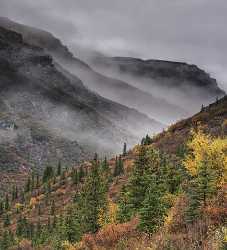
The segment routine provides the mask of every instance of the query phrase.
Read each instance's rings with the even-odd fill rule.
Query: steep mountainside
[[[121,80],[129,82],[132,85],[138,88],[146,91],[158,97],[165,97],[166,101],[181,107],[192,114],[198,111],[202,104],[206,105],[225,94],[218,86],[216,80],[212,78],[204,71],[200,69],[195,65],[190,65],[186,63],[157,60],[143,60],[135,58],[113,57],[99,57],[93,59],[93,64],[96,69],[103,73]]]
[[[0,142],[1,152],[0,164],[1,168],[7,168],[31,165],[35,167],[42,166],[48,162],[54,163],[58,159],[62,159],[66,164],[76,162],[89,156],[89,152],[102,151],[111,153],[116,152],[124,141],[131,143],[135,142],[142,132],[152,130],[157,131],[161,125],[135,110],[126,107],[103,98],[86,89],[80,79],[75,76],[68,73],[53,61],[52,57],[45,52],[41,48],[25,44],[20,34],[1,28],[0,29],[0,68],[1,72],[0,79],[1,92],[0,103]]]
[[[148,249],[162,250],[169,249],[195,249],[199,241],[199,249],[207,249],[204,247],[209,245],[209,249],[226,249],[212,247],[226,242],[221,230],[225,230],[224,223],[227,214],[225,198],[226,185],[219,189],[217,194],[208,201],[208,207],[204,210],[201,218],[196,220],[193,225],[185,220],[185,212],[188,206],[186,188],[189,184],[186,174],[178,164],[168,170],[168,185],[179,185],[179,175],[181,186],[177,191],[168,192],[165,197],[165,201],[168,205],[168,212],[165,216],[165,223],[160,223],[159,227],[154,232],[147,234],[138,229],[139,218],[137,215],[124,223],[118,220],[116,214],[121,208],[123,216],[127,216],[127,200],[123,200],[124,203],[119,203],[119,198],[123,193],[123,188],[130,181],[136,164],[140,163],[138,155],[140,146],[139,145],[121,156],[124,171],[116,175],[116,157],[100,165],[101,172],[105,177],[105,184],[109,175],[108,192],[108,220],[103,222],[101,217],[99,231],[85,233],[80,240],[76,236],[81,225],[73,223],[77,215],[73,209],[77,208],[78,197],[81,193],[91,170],[94,165],[90,162],[85,162],[67,171],[58,171],[54,177],[49,177],[48,183],[42,184],[33,178],[34,183],[30,185],[24,196],[19,195],[13,198],[8,211],[2,211],[0,223],[0,236],[4,235],[1,230],[10,230],[19,236],[21,248],[35,249],[31,242],[42,246],[42,249],[53,249],[50,243],[56,242],[70,246],[70,249],[78,249],[82,250],[89,249],[139,249],[143,250]],[[205,108],[199,113],[170,127],[169,130],[157,135],[149,145],[145,145],[146,150],[151,149],[153,144],[162,151],[168,152],[172,158],[161,158],[160,162],[151,166],[155,169],[161,161],[167,167],[173,166],[166,159],[172,159],[174,163],[182,161],[182,155],[179,156],[176,149],[170,151],[170,143],[182,146],[189,137],[190,129],[200,126],[204,130],[214,136],[223,137],[227,135],[227,98],[225,97]],[[152,209],[149,217],[155,223],[162,210],[159,210],[155,218]],[[139,200],[143,189],[140,182],[135,182],[134,189],[137,184]],[[9,216],[10,223],[5,225],[6,212]],[[139,176],[137,180],[143,175],[143,165],[142,170],[138,169]],[[32,236],[23,232],[23,230],[32,230]],[[52,234],[62,236],[58,239],[52,238]],[[151,200],[154,210],[158,203]],[[152,155],[151,164],[156,159],[157,155]],[[123,211],[119,204],[126,204]],[[43,235],[37,230],[43,230]],[[22,217],[26,223],[22,224]],[[219,237],[214,236],[217,231]],[[44,237],[51,234],[51,238]],[[42,240],[35,241],[36,237]],[[55,229],[60,227],[60,232]],[[152,222],[146,220],[147,224]],[[20,236],[20,225],[22,232]],[[63,234],[64,229],[67,233]]]
[[[169,123],[188,115],[187,111],[179,106],[170,103],[162,96],[158,97],[148,92],[131,85],[126,82],[103,75],[95,71],[88,65],[72,55],[68,48],[61,43],[61,41],[48,32],[13,22],[5,18],[0,18],[0,25],[9,29],[13,30],[22,34],[24,40],[28,43],[44,48],[49,53],[63,66],[72,73],[79,77],[88,88],[111,100],[136,109],[146,114],[151,118],[159,120],[163,123]]]
[[[213,103],[208,106],[203,108],[200,112],[189,118],[180,121],[175,124],[171,125],[167,130],[161,133],[154,137],[153,143],[157,148],[170,154],[175,153],[173,154],[180,153],[182,149],[184,149],[185,144],[188,139],[190,135],[191,130],[200,127],[207,133],[213,136],[219,136],[223,137],[227,135],[227,95],[221,99]]]

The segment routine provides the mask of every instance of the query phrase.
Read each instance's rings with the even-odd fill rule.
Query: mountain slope
[[[170,247],[172,249],[193,249],[200,241],[200,246],[208,246],[219,243],[224,239],[220,230],[220,238],[213,237],[220,229],[225,228],[226,208],[225,200],[226,184],[218,190],[218,193],[209,199],[207,208],[195,222],[191,224],[185,220],[185,210],[188,206],[186,187],[190,187],[189,180],[185,181],[188,177],[179,165],[177,161],[182,161],[182,157],[177,156],[176,151],[169,152],[168,140],[170,142],[175,138],[179,146],[182,143],[181,138],[176,134],[185,131],[184,136],[184,140],[189,139],[189,131],[196,125],[190,121],[196,120],[205,130],[215,136],[227,136],[227,98],[225,97],[207,107],[200,113],[184,121],[188,121],[180,127],[178,122],[173,130],[172,128],[153,139],[156,147],[172,154],[174,165],[173,171],[177,176],[179,182],[179,170],[182,185],[180,189],[165,196],[165,200],[169,205],[165,223],[161,224],[155,232],[148,234],[142,232],[137,228],[139,221],[138,215],[124,223],[119,223],[116,219],[117,208],[121,191],[129,181],[135,167],[135,161],[139,162],[138,159],[138,149],[141,147],[138,145],[123,156],[121,156],[124,163],[124,172],[116,177],[115,173],[116,164],[115,157],[107,162],[110,169],[107,173],[102,169],[104,176],[108,173],[111,177],[108,188],[108,202],[111,206],[111,220],[106,222],[97,232],[93,233],[88,232],[83,236],[78,244],[76,236],[79,225],[71,223],[77,215],[73,212],[78,201],[78,196],[86,183],[86,175],[92,168],[92,162],[86,162],[50,179],[48,188],[46,183],[37,185],[26,192],[25,201],[19,196],[12,201],[10,209],[7,211],[10,215],[11,225],[5,226],[0,221],[0,228],[6,229],[10,229],[15,233],[16,224],[19,225],[21,216],[35,227],[36,229],[40,223],[43,231],[47,234],[54,232],[56,220],[62,222],[64,217],[68,219],[64,227],[60,227],[61,230],[66,230],[69,226],[71,234],[65,234],[59,239],[60,243],[70,245],[72,249],[119,249],[147,249],[152,247],[152,249],[166,249]],[[85,177],[80,179],[75,173],[80,168],[84,169]],[[19,244],[27,244],[32,249],[31,242],[34,238],[30,239],[29,236],[23,236],[31,241],[24,242],[22,240]],[[49,243],[57,240],[44,237],[46,245],[53,249]],[[162,147],[157,144],[164,136],[166,140]],[[135,183],[140,191],[138,197],[143,191],[140,185]],[[146,145],[146,150],[152,149],[152,145]],[[176,176],[172,176],[173,179],[167,179],[168,185]],[[151,154],[151,162],[156,158]],[[156,170],[160,165],[155,162]],[[0,214],[0,218],[5,219],[4,215]],[[125,205],[125,212],[129,208]],[[45,231],[45,227],[48,227],[48,231]],[[126,204],[128,200],[123,200]],[[67,238],[67,242],[62,241]],[[168,161],[169,158],[163,158]],[[208,249],[217,249],[212,247]]]
[[[184,148],[185,144],[188,139],[190,135],[191,130],[199,127],[207,133],[212,135],[216,137],[218,136],[222,137],[227,136],[227,96],[226,96],[204,108],[198,113],[189,118],[180,121],[174,124],[168,128],[168,130],[161,133],[154,137],[153,143],[157,148],[170,154],[175,153],[173,154],[180,153]]]
[[[121,80],[129,82],[133,86],[151,93],[157,97],[163,97],[164,95],[166,101],[181,107],[192,114],[198,111],[202,104],[206,105],[214,101],[217,97],[221,97],[226,93],[218,87],[216,80],[212,78],[204,71],[200,69],[195,65],[190,65],[186,63],[157,60],[143,60],[135,58],[113,57],[95,57],[92,64],[98,70],[103,73]]]
[[[1,73],[0,77],[1,93],[0,120],[3,125],[0,129],[0,146],[5,152],[1,159],[1,167],[15,167],[26,165],[41,166],[49,162],[56,162],[56,158],[62,158],[66,164],[79,161],[89,155],[89,152],[100,151],[107,153],[115,152],[119,150],[121,144],[125,141],[131,143],[135,142],[142,131],[147,131],[153,128],[155,132],[160,126],[160,124],[151,120],[144,115],[134,110],[108,100],[97,95],[85,88],[79,78],[71,75],[54,62],[51,57],[38,47],[28,45],[23,41],[22,36],[17,33],[1,28],[0,31],[0,61]],[[9,124],[9,128],[3,124]]]
[[[22,34],[24,40],[28,43],[44,48],[49,53],[63,66],[73,74],[79,77],[88,88],[111,100],[136,109],[148,115],[152,118],[159,120],[163,123],[169,123],[179,119],[188,115],[186,111],[179,106],[171,104],[161,97],[157,97],[151,93],[144,91],[133,86],[124,81],[105,76],[95,71],[88,65],[72,55],[68,48],[61,43],[61,41],[48,32],[13,22],[5,18],[0,18],[0,25],[9,29],[13,30]]]

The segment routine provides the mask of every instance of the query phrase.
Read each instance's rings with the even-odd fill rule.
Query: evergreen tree
[[[150,135],[146,135],[146,137],[142,139],[141,144],[142,145],[144,146],[149,145],[153,143],[153,140],[148,136]]]
[[[47,228],[48,232],[51,232],[52,230],[51,221],[50,217],[48,217]]]
[[[205,109],[203,103],[201,107],[201,112],[205,111],[203,110]]]
[[[118,157],[120,158],[116,157],[115,166],[114,173],[114,177],[118,176],[124,173],[124,166],[123,161],[121,155]]]
[[[1,199],[0,204],[0,216],[3,214],[4,210],[4,203]]]
[[[112,177],[111,170],[108,163],[107,158],[105,157],[103,162],[101,164],[101,168],[103,175],[104,178],[106,182],[106,188],[108,188],[110,181],[111,183]]]
[[[75,210],[71,210],[66,216],[65,221],[64,219],[65,226],[66,240],[73,243],[79,241],[81,238],[82,234],[80,222],[77,212]]]
[[[40,178],[38,173],[36,176],[36,188],[39,188],[40,186]]]
[[[182,179],[181,175],[177,166],[171,163],[168,163],[166,170],[165,177],[164,175],[164,180],[166,187],[168,191],[168,192],[173,194],[177,191]]]
[[[106,192],[105,183],[100,173],[100,169],[97,160],[94,160],[93,163],[91,170],[87,178],[82,191],[79,198],[78,207],[80,211],[81,222],[84,226],[84,231],[87,232],[96,232],[99,228],[100,227],[98,222],[99,214],[100,210],[106,208],[107,201],[107,197]]]
[[[43,176],[43,183],[47,182],[48,181],[54,176],[54,172],[52,167],[51,166],[47,166],[44,171]]]
[[[27,180],[25,187],[25,192],[27,192],[31,191],[31,179],[30,176]]]
[[[38,215],[40,216],[42,214],[41,205],[40,203],[38,206]]]
[[[62,169],[61,165],[61,161],[59,159],[58,163],[57,174],[57,176],[61,176]]]
[[[109,172],[110,168],[109,170],[109,166],[107,161],[107,157],[105,157],[103,163],[102,161],[101,167],[103,172]]]
[[[198,169],[198,174],[191,179],[189,183],[189,186],[187,192],[188,197],[189,201],[189,205],[187,210],[186,213],[187,221],[192,223],[193,222],[200,216],[200,208],[207,205],[207,199],[211,197],[216,191],[215,181],[215,174],[212,170],[212,169],[207,168],[209,163],[205,156],[205,159],[201,161],[200,166]]]
[[[82,165],[81,167],[80,165],[79,172],[79,179],[80,183],[85,176],[84,170]]]
[[[9,210],[10,207],[8,194],[6,194],[5,199],[5,205],[4,206],[5,210]]]
[[[0,249],[4,250],[8,250],[12,245],[14,242],[14,238],[12,241],[12,232],[11,234],[8,230],[4,230],[3,236],[0,243]]]
[[[149,186],[152,181],[156,180],[156,185],[158,185],[160,193],[165,191],[163,180],[161,167],[162,165],[161,163],[161,159],[160,155],[158,151],[152,148],[148,148],[144,146],[141,146],[136,161],[135,160],[133,171],[129,179],[127,187],[127,196],[125,200],[128,204],[124,205],[128,211],[125,211],[129,214],[137,213],[142,207],[143,202],[145,199],[146,194]]]
[[[15,194],[14,192],[15,199],[18,199],[18,188],[19,187],[15,186]]]
[[[10,217],[8,213],[6,213],[4,220],[4,227],[7,227],[11,224]]]
[[[127,145],[128,144],[124,143],[123,150],[123,156],[126,156],[127,152]]]
[[[50,193],[51,193],[51,181],[48,181],[47,184],[47,192]]]
[[[133,209],[136,210],[141,207],[141,205],[145,197],[145,194],[147,189],[147,185],[145,173],[146,169],[147,168],[149,159],[148,160],[146,148],[142,145],[140,148],[139,154],[135,162],[132,174],[129,179],[128,189],[129,191],[129,201]]]
[[[121,155],[119,156],[118,165],[118,175],[120,175],[124,173],[124,165]]]
[[[33,170],[31,178],[31,192],[35,187],[35,175]]]
[[[131,210],[131,206],[129,202],[129,198],[127,188],[126,186],[123,186],[120,194],[120,198],[118,204],[117,220],[121,223],[123,223],[130,220],[130,219],[132,215]]]
[[[203,206],[206,206],[207,202],[207,199],[215,193],[216,189],[215,183],[214,178],[215,180],[215,173],[211,170],[213,169],[208,169],[208,165],[209,163],[207,159],[206,159],[202,161],[199,169],[198,170],[198,175],[196,176],[196,180],[198,189],[197,191],[199,195],[200,200]]]
[[[119,171],[118,167],[119,168],[118,159],[117,155],[115,161],[115,166],[113,175],[114,177],[118,176],[119,172]]]
[[[22,204],[25,203],[25,195],[23,190],[22,189],[20,196],[20,201]]]
[[[27,221],[25,217],[20,216],[18,220],[17,221],[16,234],[18,237],[22,237],[21,238],[26,236],[27,228]]]
[[[73,184],[77,185],[79,182],[79,177],[77,169],[73,169],[72,176]]]
[[[144,201],[142,202],[142,206],[139,211],[140,218],[139,229],[148,233],[153,233],[164,223],[164,219],[166,214],[166,209],[165,205],[162,200],[163,194],[161,190],[156,182],[155,178],[150,184],[150,185],[146,193],[146,195]]]
[[[41,224],[40,219],[39,219],[36,226],[35,235],[36,238],[40,238],[42,232],[42,228]]]
[[[16,200],[18,197],[18,190],[17,186],[14,185],[12,189],[12,201]]]
[[[187,195],[189,200],[189,204],[186,211],[186,218],[187,222],[192,223],[200,216],[200,209],[199,211],[200,206],[200,202],[199,195],[197,191],[198,191],[198,185],[194,179],[193,179],[191,180],[190,181],[189,186],[187,191]]]
[[[53,199],[51,206],[51,210],[50,213],[52,216],[55,215],[55,203]]]

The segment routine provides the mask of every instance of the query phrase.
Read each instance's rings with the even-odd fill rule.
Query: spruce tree
[[[0,249],[4,250],[8,250],[11,245],[12,244],[10,235],[8,230],[4,230],[3,236],[1,240]]]
[[[122,159],[121,155],[119,156],[118,165],[118,175],[120,175],[124,173],[124,163]]]
[[[186,214],[186,218],[187,222],[192,223],[200,216],[200,200],[198,192],[198,183],[194,180],[196,179],[192,179],[191,181],[190,179],[189,186],[187,192],[187,196],[189,201],[189,205],[187,207]]]
[[[141,144],[142,145],[144,146],[152,144],[153,140],[148,136],[150,135],[146,135],[146,137],[142,139]]]
[[[79,182],[79,177],[77,169],[73,169],[72,176],[73,184],[77,185]]]
[[[128,144],[124,143],[123,150],[123,156],[126,156],[127,152],[127,145]]]
[[[140,149],[139,154],[135,162],[132,174],[129,179],[128,189],[129,193],[129,201],[133,210],[136,210],[141,207],[141,205],[145,197],[145,195],[147,188],[146,178],[145,173],[148,163],[147,152],[145,146],[141,146]]]
[[[27,180],[25,187],[25,192],[29,192],[31,189],[31,179],[30,176]]]
[[[92,233],[96,232],[99,228],[100,227],[98,221],[100,210],[106,208],[107,201],[107,197],[106,192],[105,183],[100,173],[100,170],[99,165],[97,160],[94,160],[89,174],[86,179],[84,186],[79,198],[79,202],[78,206],[79,208],[82,221],[81,222],[84,226],[84,231],[87,232],[92,232]]]
[[[101,168],[104,179],[105,178],[106,182],[106,186],[108,189],[109,184],[112,180],[112,177],[111,170],[106,157],[105,157],[103,162],[101,164]]]
[[[84,171],[83,166],[80,166],[79,171],[79,181],[81,182],[85,175]]]
[[[18,220],[17,219],[16,234],[18,237],[24,237],[26,233],[27,222],[25,218],[21,216],[20,216]]]
[[[5,198],[5,202],[4,206],[5,210],[9,210],[10,207],[8,194],[6,194]]]
[[[208,168],[208,164],[210,163],[206,159],[201,162],[200,167],[198,171],[198,175],[196,176],[196,180],[198,189],[197,191],[199,195],[200,200],[203,206],[206,206],[207,202],[207,200],[211,195],[215,193],[216,189],[215,183],[214,178],[215,180],[215,173],[211,170],[213,169]]]
[[[103,163],[102,161],[101,167],[103,172],[109,172],[110,168],[109,170],[109,166],[107,161],[107,157],[105,157]]]
[[[57,174],[57,176],[61,176],[62,167],[61,166],[61,161],[59,159],[58,163]]]
[[[41,204],[39,204],[38,207],[38,215],[40,216],[42,213]]]
[[[36,176],[36,188],[39,188],[40,186],[40,178],[38,173]]]
[[[167,165],[166,172],[164,176],[164,181],[167,189],[169,193],[173,194],[177,191],[181,181],[181,176],[179,171],[176,165],[172,164],[173,163],[168,163]]]
[[[215,178],[215,174],[209,166],[209,162],[204,155],[204,160],[202,160],[198,169],[198,171],[197,175],[192,178],[189,183],[187,194],[189,201],[189,205],[186,214],[187,221],[192,223],[193,222],[200,216],[201,212],[201,207],[206,206],[207,204],[207,199],[211,197],[216,191]]]
[[[113,176],[115,177],[119,175],[119,165],[118,158],[116,155],[115,162],[115,166]]]
[[[117,220],[121,223],[123,223],[130,220],[132,214],[131,207],[130,203],[129,202],[128,191],[126,186],[124,185],[122,188],[120,195],[120,200],[119,198],[118,205]]]
[[[31,192],[35,187],[35,175],[33,170],[31,178]]]
[[[1,199],[0,204],[0,216],[3,214],[4,210],[4,203]]]
[[[164,223],[164,219],[166,214],[166,209],[165,205],[162,200],[163,194],[161,190],[156,182],[155,178],[150,184],[150,185],[146,193],[144,201],[142,202],[142,206],[139,210],[140,220],[138,228],[143,231],[147,233],[153,233]]]
[[[52,167],[51,166],[47,166],[44,171],[43,176],[43,183],[44,183],[50,180],[54,175],[54,171]]]
[[[53,217],[55,214],[55,203],[53,199],[51,206],[51,210],[50,213]]]
[[[11,224],[10,217],[8,213],[6,213],[4,220],[4,227],[7,227]]]

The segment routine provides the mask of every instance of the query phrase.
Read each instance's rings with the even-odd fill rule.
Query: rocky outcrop
[[[200,109],[202,104],[208,104],[216,99],[216,97],[220,97],[224,96],[225,92],[219,88],[215,79],[211,78],[209,74],[199,68],[195,65],[191,65],[186,63],[157,60],[145,60],[127,57],[99,57],[93,59],[93,65],[101,72],[124,81],[128,81],[133,86],[151,93],[157,97],[162,97],[168,102],[182,108],[192,114]]]

